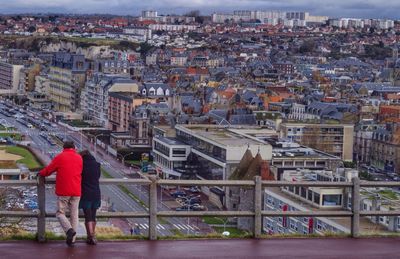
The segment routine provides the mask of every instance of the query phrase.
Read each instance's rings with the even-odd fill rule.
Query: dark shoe
[[[86,243],[90,245],[97,245],[97,241],[95,237],[88,237]]]
[[[88,228],[89,230],[87,238],[87,244],[92,245],[96,245],[97,243],[97,241],[95,237],[95,232],[96,222],[94,221],[90,221],[92,222],[87,222]]]
[[[76,235],[76,233],[71,227],[67,232],[66,234],[67,238],[66,237],[66,242],[68,246],[73,246],[74,244],[73,240],[75,235]]]

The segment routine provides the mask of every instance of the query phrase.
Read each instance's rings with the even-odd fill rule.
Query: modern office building
[[[354,126],[345,124],[318,124],[296,123],[282,123],[280,130],[280,137],[293,141],[312,148],[320,150],[324,152],[341,158],[346,161],[353,161]]]
[[[165,173],[165,177],[170,177],[171,170],[175,171],[171,175],[184,178],[199,179],[214,179],[219,180],[228,179],[231,174],[242,158],[248,148],[254,156],[259,152],[264,160],[271,160],[272,154],[272,148],[269,144],[250,135],[250,131],[264,131],[260,128],[247,126],[228,127],[212,125],[175,125],[176,138],[176,142],[166,141],[156,134],[153,139],[153,152],[159,157],[159,161],[156,161],[156,165],[160,167],[159,170]],[[170,154],[175,147],[175,143],[179,143],[189,147],[190,152],[186,160],[181,157],[182,164],[177,165],[171,162],[170,157],[166,157],[163,153],[155,149],[155,143],[163,146],[167,149],[166,153]]]

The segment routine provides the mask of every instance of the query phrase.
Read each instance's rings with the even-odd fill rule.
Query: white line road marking
[[[147,229],[147,227],[142,224],[138,224],[144,229]]]
[[[188,225],[186,225],[188,228],[194,231],[194,228],[192,226]]]
[[[159,227],[164,230],[165,230],[165,226],[164,228],[161,224],[158,224],[158,228]]]
[[[175,224],[173,224],[174,227],[180,230],[182,228],[179,227]]]
[[[183,230],[187,230],[187,227],[186,226],[182,224],[183,225],[179,224],[178,224]]]

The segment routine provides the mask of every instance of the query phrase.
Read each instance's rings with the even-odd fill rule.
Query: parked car
[[[172,192],[170,192],[170,195],[174,197],[175,198],[177,198],[181,196],[186,196],[186,192],[182,190],[176,190]]]
[[[191,187],[189,190],[190,192],[195,193],[200,193],[201,191],[196,185],[195,187]]]

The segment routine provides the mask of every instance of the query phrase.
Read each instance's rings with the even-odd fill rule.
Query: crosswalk
[[[101,165],[106,166],[111,166],[111,164],[109,162],[105,161],[101,161],[101,163],[100,161]]]
[[[187,230],[196,231],[200,230],[199,228],[195,226],[191,226],[186,224],[172,224],[173,227],[179,230]],[[145,223],[138,223],[141,229],[148,229],[149,227],[149,225]],[[156,228],[159,230],[166,230],[166,227],[161,224],[157,224]]]

